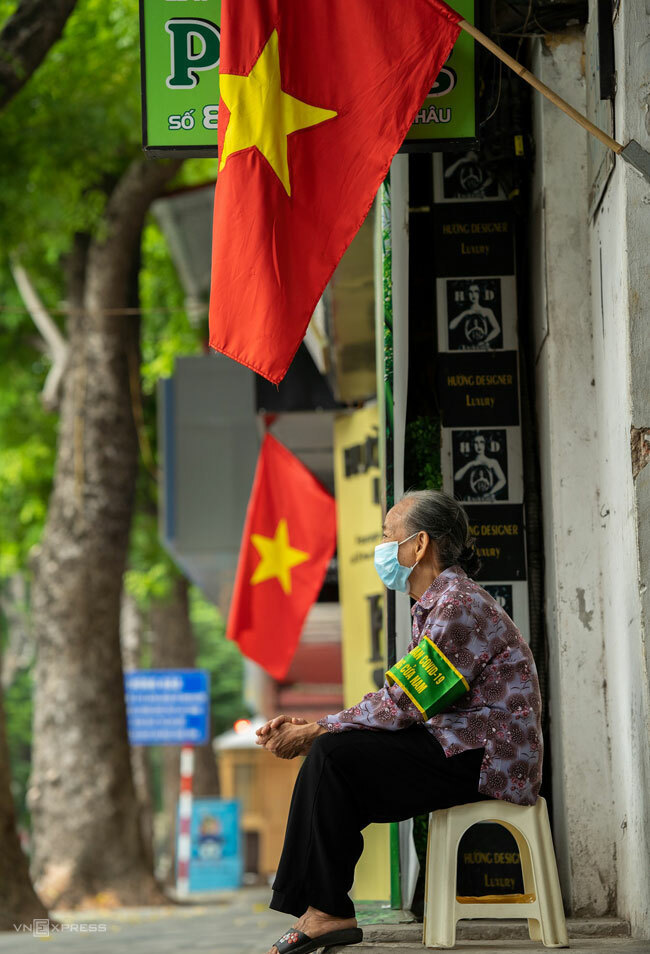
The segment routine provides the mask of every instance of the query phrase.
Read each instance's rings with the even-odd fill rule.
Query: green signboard
[[[219,94],[220,16],[221,0],[140,0],[143,144],[149,156],[217,157],[217,125]],[[473,38],[462,31],[407,136],[401,151],[437,151],[448,144],[474,141],[477,137],[475,49]],[[475,0],[454,0],[453,8],[469,22],[474,23]]]
[[[437,151],[448,146],[478,139],[476,103],[476,94],[475,45],[473,38],[466,32],[462,30],[450,54],[408,133],[400,151],[404,152]],[[475,0],[451,0],[451,6],[469,23],[475,24]]]
[[[221,0],[147,0],[140,0],[143,144],[148,156],[161,157],[173,155],[187,157],[208,157],[217,155],[217,123],[219,96],[220,20]]]

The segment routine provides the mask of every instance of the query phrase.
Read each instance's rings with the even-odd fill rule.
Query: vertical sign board
[[[241,886],[243,873],[243,857],[240,818],[240,801],[214,798],[193,799],[190,827],[190,849],[188,871],[189,893],[205,893],[236,889]],[[180,829],[180,817],[178,823]]]
[[[471,150],[463,155],[436,155],[434,163],[434,229],[433,242],[436,282],[435,308],[437,327],[436,387],[441,419],[441,463],[444,489],[463,503],[483,566],[474,577],[508,613],[527,640],[529,629],[524,512],[524,491],[519,399],[519,376],[513,216],[509,202],[503,200],[498,182],[481,165],[479,154]],[[523,891],[519,857],[513,837],[499,826],[484,823],[469,830],[460,842],[457,892],[462,895],[510,894]]]
[[[478,138],[477,99],[477,79],[475,45],[473,38],[462,30],[455,44],[408,132],[400,152],[428,152],[446,147],[456,147],[463,143],[475,142]],[[475,24],[475,0],[454,0],[453,7],[469,23]]]
[[[355,703],[367,692],[380,688],[384,684],[385,658],[383,646],[383,587],[374,568],[374,548],[382,539],[382,512],[380,494],[380,474],[378,456],[378,408],[375,404],[349,414],[336,416],[334,433],[335,451],[335,481],[337,508],[339,580],[343,618],[344,674],[344,690],[346,706]]]
[[[529,632],[523,500],[523,471],[519,403],[519,374],[513,218],[509,202],[503,200],[497,182],[493,191],[485,186],[488,180],[475,153],[464,162],[465,178],[447,180],[448,163],[436,155],[434,163],[434,227],[433,242],[436,278],[437,353],[436,384],[441,417],[443,487],[464,503],[483,564],[477,578],[512,617],[526,640]]]
[[[140,0],[140,22],[143,146],[150,157],[216,157],[219,92],[220,30],[221,0],[204,0],[197,6],[196,0]]]
[[[369,691],[374,691],[384,684],[385,650],[383,646],[383,587],[374,569],[374,548],[382,539],[382,513],[380,493],[380,472],[378,454],[379,418],[377,405],[372,405],[349,414],[339,415],[335,421],[334,442],[340,600],[342,608],[344,696],[346,707],[355,704]],[[389,899],[390,895],[390,859],[388,826],[372,824],[364,832],[364,852],[356,868],[353,892],[355,900]]]

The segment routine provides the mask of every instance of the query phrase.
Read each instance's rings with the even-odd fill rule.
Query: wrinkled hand
[[[284,758],[288,759],[307,754],[314,739],[328,730],[316,723],[308,723],[307,720],[296,717],[278,716],[257,730],[258,739],[256,744],[261,744],[279,758]]]
[[[315,737],[323,731],[322,727],[314,723],[294,725],[288,722],[281,725],[271,733],[270,737],[264,747],[278,757],[288,759],[307,754]]]
[[[256,731],[257,738],[256,743],[264,746],[272,731],[276,729],[282,724],[287,723],[298,725],[304,725],[308,724],[307,720],[297,716],[292,717],[282,714],[268,721]]]

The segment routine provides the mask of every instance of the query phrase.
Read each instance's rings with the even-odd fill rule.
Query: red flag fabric
[[[288,671],[308,612],[318,595],[336,544],[336,518],[335,501],[297,457],[268,433],[261,448],[245,523],[237,572],[227,626],[227,636],[238,644],[244,655],[258,663],[276,679],[282,679]]]
[[[438,0],[222,0],[219,129],[219,167],[214,206],[209,344],[277,384],[283,378],[302,339],[315,306],[340,259],[362,223],[396,153],[460,32],[460,15]]]

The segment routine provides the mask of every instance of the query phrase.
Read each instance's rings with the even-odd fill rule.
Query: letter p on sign
[[[220,30],[213,22],[197,18],[179,18],[168,20],[164,27],[170,36],[171,48],[170,54],[171,70],[165,84],[172,89],[192,89],[198,85],[199,79],[197,72],[217,68],[220,60]]]

